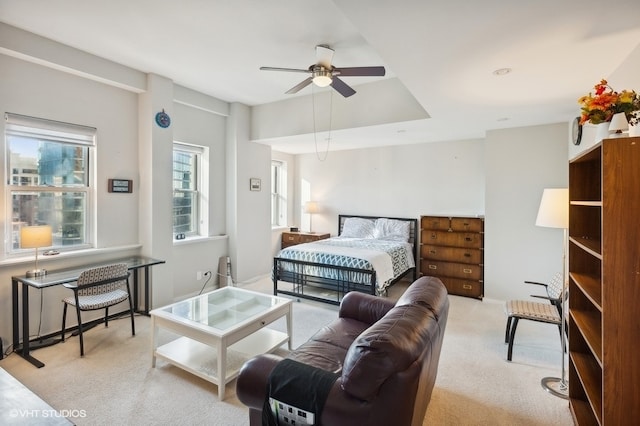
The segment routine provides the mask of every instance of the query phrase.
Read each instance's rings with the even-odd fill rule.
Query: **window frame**
[[[6,256],[19,256],[32,251],[29,249],[13,248],[14,233],[20,230],[13,221],[13,196],[22,194],[71,193],[83,193],[84,205],[82,211],[84,226],[84,233],[81,243],[68,245],[60,244],[55,244],[50,248],[60,251],[80,251],[92,248],[96,245],[95,228],[96,196],[96,177],[95,173],[97,128],[92,127],[21,115],[7,112],[5,116],[5,127],[4,131],[5,145],[5,208],[6,214],[4,251]],[[11,149],[9,141],[11,137],[20,137],[41,142],[46,142],[59,144],[64,147],[79,147],[84,148],[82,158],[84,163],[82,184],[77,185],[61,184],[56,185],[48,184],[40,184],[40,177],[30,185],[14,184],[13,178],[15,166],[11,158]]]
[[[287,165],[286,161],[273,159],[271,161],[271,218],[271,224],[272,228],[287,227],[288,213],[288,180]]]
[[[207,201],[209,198],[209,148],[205,146],[197,145],[174,140],[172,150],[172,202],[171,206],[172,210],[172,227],[171,231],[174,242],[198,238],[207,237],[209,233],[209,206]],[[176,191],[183,192],[188,192],[196,194],[196,198],[197,206],[195,210],[197,216],[192,218],[192,225],[195,229],[189,232],[184,233],[184,238],[178,239],[177,234],[183,234],[175,231],[175,226],[173,223],[175,212],[173,200],[175,199],[174,195]],[[191,190],[177,189],[173,187],[175,182],[173,175],[176,170],[174,167],[175,163],[174,156],[177,151],[190,154],[195,155],[195,189]]]

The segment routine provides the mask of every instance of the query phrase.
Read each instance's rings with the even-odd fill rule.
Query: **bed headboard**
[[[340,214],[338,224],[338,235],[342,235],[343,226],[346,219],[354,217],[359,218],[370,219],[374,220],[380,218],[384,218],[396,220],[409,222],[410,226],[410,233],[409,242],[413,247],[414,258],[417,263],[418,245],[418,219],[412,218],[401,218],[381,216],[373,216],[351,215],[344,215]]]

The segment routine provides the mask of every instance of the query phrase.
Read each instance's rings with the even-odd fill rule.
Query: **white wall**
[[[524,280],[547,282],[555,272],[562,272],[562,230],[534,226],[543,189],[568,187],[568,152],[567,133],[568,123],[561,124],[501,130],[488,132],[486,140],[486,208],[485,231],[485,295],[489,298],[502,300],[528,297],[532,293],[540,290],[524,284]]]
[[[300,199],[300,188],[306,181],[310,186],[311,198],[319,203],[321,212],[313,216],[313,231],[326,232],[337,235],[338,214],[359,214],[417,218],[421,215],[441,214],[458,215],[482,215],[484,211],[485,174],[484,165],[484,142],[480,140],[395,146],[347,151],[330,152],[325,161],[319,161],[315,154],[298,155],[297,198]]]
[[[271,151],[269,147],[249,141],[250,108],[241,104],[233,103],[227,127],[227,138],[228,160],[233,166],[229,168],[227,175],[227,210],[227,227],[230,238],[229,251],[234,282],[242,283],[268,274],[272,263],[270,209],[270,175]],[[261,191],[251,191],[249,183],[251,178],[261,179]]]
[[[96,170],[96,249],[41,258],[42,267],[51,270],[73,267],[140,253],[166,260],[167,264],[153,267],[152,307],[156,307],[198,292],[204,282],[196,280],[196,271],[211,270],[214,274],[210,287],[215,283],[218,258],[229,253],[226,223],[227,169],[226,130],[229,105],[221,101],[176,85],[162,76],[148,75],[114,64],[104,68],[104,60],[21,31],[14,31],[16,37],[25,38],[17,45],[47,54],[47,62],[13,52],[9,55],[0,54],[0,110],[90,126],[97,127]],[[171,228],[171,180],[172,143],[174,139],[209,146],[211,154],[209,210],[211,214],[209,237],[195,243],[173,244]],[[42,289],[43,308],[35,290],[30,291],[31,333],[45,335],[60,330],[62,310],[61,300],[69,291],[61,287]],[[0,335],[6,344],[11,335],[11,276],[20,275],[32,268],[33,256],[12,257],[5,254],[3,246],[0,258],[0,301]],[[267,152],[252,159],[245,168],[244,175],[253,175],[253,161],[261,164],[259,175],[269,182],[268,148],[260,145],[258,152]],[[133,194],[107,193],[107,178],[133,179]],[[82,74],[70,67],[58,70],[69,56],[84,70],[117,70],[112,78],[122,78],[118,82],[99,75]],[[269,252],[268,191],[267,196],[254,211],[266,210],[262,252]],[[172,125],[166,129],[159,128],[153,121],[154,114],[164,108],[172,116]],[[0,200],[3,241],[5,225],[10,216],[4,195]],[[270,262],[266,255],[263,262],[253,262],[264,271]],[[245,244],[260,248],[249,237],[238,246],[243,250]],[[99,316],[99,312],[82,315],[85,320]],[[0,161],[4,164],[5,148],[0,150]],[[0,123],[0,133],[4,134],[4,119]],[[242,122],[245,129],[249,127],[246,117]],[[69,326],[76,324],[70,314]],[[47,45],[47,49],[38,49],[39,44]],[[0,48],[8,40],[1,39]],[[245,218],[255,219],[247,212]],[[8,29],[0,23],[0,30]]]
[[[96,246],[99,250],[81,257],[73,257],[63,254],[53,257],[40,257],[42,267],[46,269],[56,269],[99,260],[129,255],[138,251],[138,206],[140,193],[138,183],[137,118],[138,98],[137,94],[0,54],[0,67],[2,74],[0,81],[0,112],[10,112],[90,126],[97,127],[97,183],[97,237]],[[26,270],[33,268],[33,256],[11,257],[6,256],[3,245],[0,263],[0,336],[7,341],[11,335],[11,276],[24,274]],[[68,290],[60,287],[42,289],[44,304],[42,308],[42,335],[60,329],[62,310],[61,300]],[[114,177],[134,180],[134,189],[132,194],[107,193],[107,179]],[[30,302],[32,334],[36,333],[39,320],[40,302],[37,291],[32,290]],[[3,182],[2,187],[0,232],[6,242],[5,224],[10,219]],[[4,165],[5,147],[0,148],[0,162]],[[0,120],[0,134],[4,134],[4,120]]]

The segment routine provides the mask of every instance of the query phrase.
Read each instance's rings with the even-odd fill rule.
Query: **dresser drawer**
[[[449,217],[423,216],[421,219],[421,229],[441,230],[448,231],[450,228],[450,221]]]
[[[301,234],[299,240],[300,243],[306,243],[316,241],[320,239],[318,235]]]
[[[421,259],[421,272],[423,275],[446,276],[444,277],[460,278],[472,280],[482,280],[483,276],[482,265],[477,265],[447,262],[437,261],[426,259]]]
[[[453,217],[455,218],[451,218],[451,222],[450,226],[452,231],[473,232],[483,232],[483,222],[481,219],[473,218],[457,218]]]
[[[482,250],[474,248],[463,248],[423,244],[420,248],[420,257],[424,259],[447,261],[452,261],[461,263],[478,264],[483,263],[483,254]]]
[[[445,277],[441,277],[440,279],[446,287],[449,293],[457,295],[478,298],[482,299],[483,295],[483,284],[481,281],[469,280],[455,278]]]
[[[296,233],[288,233],[286,232],[282,234],[282,246],[283,248],[291,245],[295,245],[300,243],[301,241],[301,235]]]
[[[470,248],[482,248],[482,234],[478,233],[455,232],[422,230],[421,235],[421,241],[423,244]]]
[[[286,248],[295,245],[303,243],[307,243],[320,240],[329,238],[331,234],[325,233],[315,233],[293,232],[283,232],[281,238],[281,248]]]

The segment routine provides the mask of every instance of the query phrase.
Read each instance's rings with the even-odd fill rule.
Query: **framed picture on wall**
[[[257,178],[250,178],[250,190],[253,191],[260,191],[261,189],[261,179]]]

